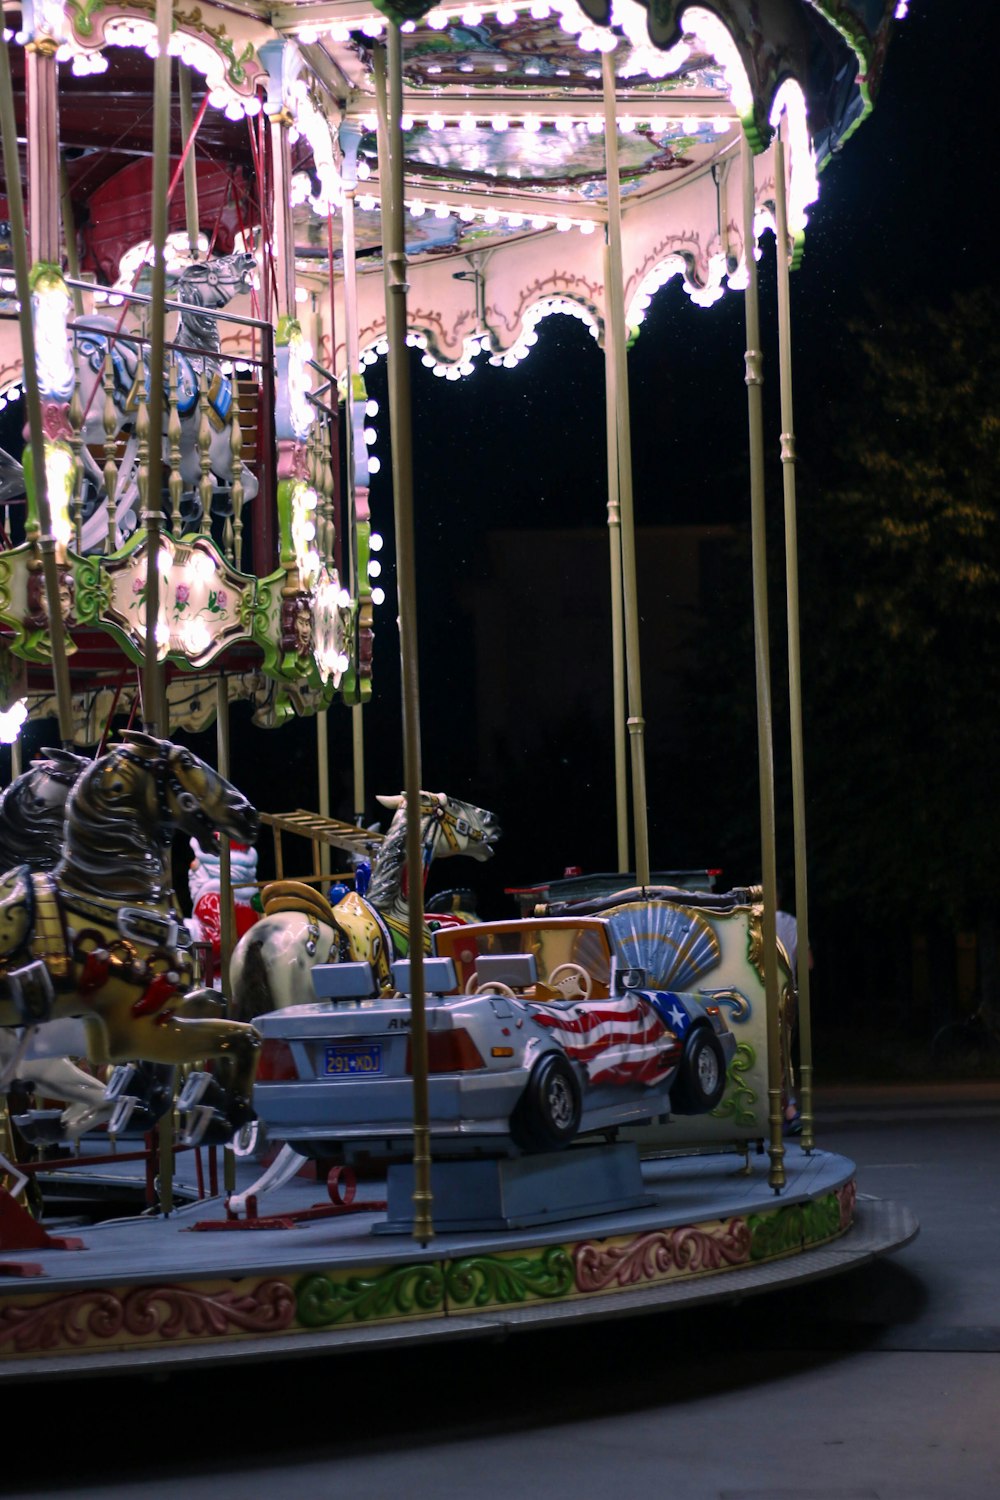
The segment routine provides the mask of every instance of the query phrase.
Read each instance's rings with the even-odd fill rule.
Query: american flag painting
[[[629,1084],[656,1085],[673,1069],[681,1055],[682,1043],[674,1032],[667,1028],[654,1006],[635,992],[620,997],[565,1007],[531,1005],[533,1020],[546,1028],[571,1060],[584,1066],[591,1084]],[[688,1017],[681,1012],[685,1024]]]

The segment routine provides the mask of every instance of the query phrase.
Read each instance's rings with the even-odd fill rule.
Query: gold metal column
[[[606,421],[608,486],[607,519],[609,544],[613,682],[613,740],[614,750],[617,868],[618,872],[629,871],[628,788],[626,737],[626,697],[621,525],[618,456],[618,439],[615,382],[615,365],[606,339],[605,359]],[[606,287],[611,281],[609,249],[604,247],[604,276]]]
[[[408,917],[410,937],[413,1089],[414,1105],[414,1238],[424,1245],[433,1237],[428,1116],[428,1065],[422,937],[424,916],[420,818],[421,761],[412,458],[412,417],[406,327],[406,262],[404,233],[401,42],[399,24],[387,21],[388,109],[383,132],[388,144],[388,163],[380,162],[386,298],[390,408],[402,686],[405,791],[407,806],[406,844],[408,879]],[[385,87],[377,93],[381,113],[385,114]],[[388,212],[385,198],[387,184],[390,188]]]
[[[199,218],[196,159],[193,150],[189,150],[184,158],[183,171],[186,228],[191,259],[198,259],[199,229]],[[185,63],[178,63],[178,89],[180,125],[182,145],[190,144],[193,132],[192,80],[191,70]]]
[[[171,57],[168,50],[172,17],[171,0],[156,0],[158,54],[154,63],[153,140],[151,247],[153,251],[150,315],[150,373],[148,411],[150,437],[147,486],[142,521],[146,535],[146,634],[143,679],[143,728],[150,734],[169,734],[162,670],[157,658],[156,632],[160,599],[159,556],[162,521],[161,499],[162,485],[163,383],[165,364],[165,245],[167,230],[170,147]]]
[[[348,509],[348,586],[353,599],[359,597],[356,539],[357,518],[353,412],[354,408],[354,378],[360,369],[358,319],[355,220],[356,180],[345,183],[342,210],[342,233],[345,364],[345,419],[344,423]],[[365,811],[364,740],[364,705],[359,702],[351,706],[353,784],[353,811],[356,816],[363,817]],[[387,144],[383,146],[384,124],[380,113],[379,128],[379,152],[387,151]],[[383,74],[381,92],[384,103],[385,90]],[[389,186],[383,183],[383,194]]]
[[[42,412],[35,353],[25,221],[17,131],[9,53],[6,39],[0,34],[0,126],[12,237],[12,251],[19,308],[19,322],[22,348],[25,396],[29,431],[29,451],[40,532],[39,545],[44,579],[60,737],[65,747],[72,744],[73,720],[70,684],[60,601],[56,550],[47,486]]]
[[[799,1104],[802,1121],[801,1143],[806,1152],[814,1148],[813,1079],[810,987],[806,817],[802,712],[795,443],[792,372],[789,247],[784,143],[778,134],[775,141],[776,226],[781,424],[780,450],[782,465],[784,503],[790,727],[797,938],[797,972],[799,1051]]]
[[[769,1184],[777,1193],[785,1184],[776,920],[776,873],[772,705],[769,648],[761,341],[754,225],[755,207],[753,154],[744,133],[742,140],[743,199],[743,233],[747,280],[745,303],[747,347],[745,356],[749,430],[754,629],[757,709],[761,843],[764,897],[763,930],[767,1041],[770,1155]]]
[[[647,886],[650,873],[644,739],[644,721],[642,711],[634,515],[621,230],[621,210],[618,156],[615,73],[612,54],[604,53],[602,57],[608,216],[605,338],[609,340],[614,376],[615,418],[616,424],[625,628],[625,651],[628,700],[628,730],[630,735],[636,883]]]

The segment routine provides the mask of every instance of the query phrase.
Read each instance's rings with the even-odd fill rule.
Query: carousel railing
[[[181,315],[180,336],[187,320],[212,331],[201,341],[182,336],[164,342],[166,356],[163,447],[164,527],[177,537],[194,533],[214,536],[228,560],[242,571],[264,576],[276,566],[275,509],[275,376],[274,331],[270,323],[245,315],[168,299],[164,311]],[[77,470],[71,521],[77,551],[113,553],[122,541],[123,503],[130,512],[149,490],[150,439],[145,372],[151,340],[145,330],[92,313],[70,320],[77,376],[69,413]],[[251,350],[234,353],[222,349],[221,327],[252,329]],[[114,290],[129,312],[150,305],[149,294]],[[88,518],[104,509],[103,535],[96,534],[92,520],[85,538],[85,504]],[[95,294],[94,283],[67,278],[67,286]],[[99,467],[93,449],[103,449]],[[244,514],[251,504],[249,529]]]

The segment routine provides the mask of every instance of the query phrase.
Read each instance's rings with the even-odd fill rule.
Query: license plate
[[[327,1046],[324,1051],[323,1075],[329,1077],[352,1077],[376,1075],[383,1073],[382,1046],[373,1044],[365,1046]]]

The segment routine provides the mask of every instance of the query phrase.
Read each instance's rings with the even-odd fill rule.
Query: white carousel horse
[[[408,951],[409,941],[405,875],[406,812],[405,797],[378,797],[378,801],[395,813],[373,867],[371,882],[364,897],[351,891],[334,907],[308,886],[295,882],[276,882],[262,891],[266,913],[235,946],[230,965],[231,986],[238,1014],[249,1019],[264,1012],[316,999],[310,975],[315,964],[337,961],[343,951],[355,958],[368,958],[386,981],[392,959]],[[502,829],[493,813],[444,794],[421,792],[421,838],[424,878],[433,859],[465,854],[480,861],[491,857]],[[432,917],[427,926],[444,925],[447,918]]]
[[[191,1110],[190,1136],[222,1143],[253,1116],[250,1098],[260,1039],[253,1027],[220,1017],[215,992],[194,987],[191,954],[178,944],[179,916],[169,878],[169,845],[175,828],[208,839],[216,831],[248,844],[256,840],[257,813],[237,790],[186,748],[144,734],[126,732],[120,745],[90,764],[78,779],[67,801],[62,855],[51,872],[33,872],[22,865],[0,877],[0,1026],[17,1027],[69,1017],[84,1018],[92,1061],[126,1062],[134,1058],[169,1064],[215,1059],[217,1076],[191,1075],[180,1105]]]
[[[0,1087],[29,1079],[39,1093],[67,1104],[60,1121],[61,1128],[74,1137],[109,1118],[115,1103],[106,1099],[104,1084],[69,1060],[69,1054],[81,1055],[85,1050],[85,1035],[77,1022],[71,1021],[24,1029],[20,1037],[11,1029],[0,1030]],[[61,855],[66,799],[79,776],[91,763],[89,759],[61,749],[46,748],[36,760],[0,794],[0,870],[26,865],[37,871],[52,869]]]
[[[237,253],[190,265],[180,274],[171,300],[184,303],[173,342],[192,352],[177,352],[178,411],[181,419],[180,474],[189,499],[186,504],[189,525],[196,519],[197,489],[201,474],[197,435],[200,419],[198,382],[202,367],[209,371],[211,422],[210,471],[221,484],[232,479],[231,423],[233,386],[221,371],[221,344],[218,322],[201,310],[219,310],[248,285],[257,264],[253,255]],[[148,355],[140,359],[140,348],[126,337],[112,338],[118,325],[112,318],[96,315],[87,319],[87,328],[75,334],[80,368],[79,399],[85,412],[83,462],[101,501],[83,524],[83,551],[101,546],[107,534],[107,502],[103,492],[103,475],[85,445],[105,443],[103,380],[106,358],[110,348],[114,378],[113,398],[119,429],[133,423],[142,383],[149,389]],[[137,498],[137,444],[134,432],[125,451],[116,499],[116,516],[119,544],[136,526],[134,503]],[[257,478],[246,465],[240,465],[245,503],[253,499],[258,490]],[[164,438],[164,462],[170,461]]]

